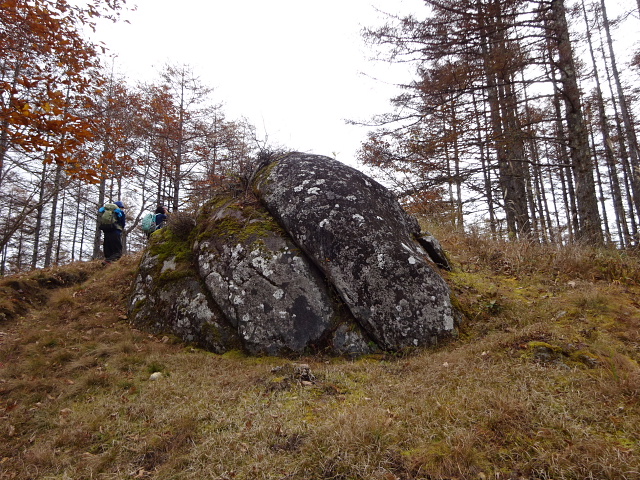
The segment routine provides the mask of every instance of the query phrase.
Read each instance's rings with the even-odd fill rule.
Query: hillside
[[[609,250],[545,247],[523,243],[512,244],[432,229],[450,255],[455,269],[446,276],[466,317],[456,337],[432,349],[355,359],[310,357],[300,359],[250,358],[237,351],[220,356],[185,345],[170,337],[155,337],[130,327],[126,317],[126,302],[139,257],[132,255],[104,268],[99,262],[81,263],[0,279],[0,479],[298,479],[302,480],[535,479],[640,479],[640,257]],[[301,382],[291,363],[308,363],[316,382]]]

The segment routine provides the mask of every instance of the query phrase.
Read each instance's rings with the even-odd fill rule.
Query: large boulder
[[[154,332],[168,332],[218,353],[239,348],[253,354],[281,355],[321,352],[339,354],[361,354],[381,350],[395,351],[411,347],[430,345],[454,331],[454,316],[449,289],[423,247],[425,240],[416,220],[407,214],[388,190],[362,173],[328,157],[293,153],[274,159],[256,174],[252,182],[254,197],[228,195],[215,197],[200,211],[193,231],[176,235],[170,227],[154,233],[141,264],[130,304],[130,318],[136,325]]]
[[[359,171],[332,159],[315,155],[291,154],[279,160],[258,177],[255,186],[259,197],[282,226],[331,282],[361,325],[382,348],[393,350],[434,343],[440,334],[454,330],[454,320],[449,287],[427,260],[427,252],[419,245],[420,228],[416,219],[405,212],[391,192]]]

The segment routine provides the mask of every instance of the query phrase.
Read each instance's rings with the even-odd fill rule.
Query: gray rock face
[[[196,244],[196,262],[201,277],[228,320],[237,330],[247,350],[251,353],[279,354],[287,351],[302,352],[308,346],[317,344],[331,327],[331,323],[337,312],[319,272],[266,213],[258,209],[238,209],[231,205],[226,205],[213,211],[207,220],[210,226],[220,230],[218,235],[208,237]]]
[[[230,326],[215,304],[194,271],[189,266],[176,261],[176,257],[171,257],[164,261],[160,261],[159,256],[147,252],[140,265],[129,304],[129,315],[136,325],[148,331],[156,333],[172,333],[187,342],[194,343],[216,353],[223,353],[233,348],[241,348],[241,343],[236,332]],[[182,270],[179,275],[175,275],[179,265]]]
[[[396,350],[430,344],[454,331],[454,323],[449,288],[428,259],[417,221],[406,213],[387,189],[358,171],[327,157],[294,153],[278,159],[261,170],[254,179],[255,201],[215,198],[200,212],[195,229],[187,240],[176,241],[169,228],[154,234],[141,265],[130,304],[130,318],[136,325],[154,332],[169,332],[218,353],[239,348],[253,354],[281,355],[319,352],[356,355],[380,350]],[[169,255],[176,249],[190,251],[189,255]]]
[[[359,171],[331,159],[314,155],[292,154],[280,160],[258,179],[255,186],[259,196],[272,214],[332,283],[344,301],[363,327],[382,348],[393,350],[433,343],[440,334],[454,330],[454,322],[449,289],[443,279],[425,260],[426,252],[417,242],[420,231],[417,221],[406,213],[388,190]]]

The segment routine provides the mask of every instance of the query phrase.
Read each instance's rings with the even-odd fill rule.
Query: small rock
[[[155,372],[150,375],[149,380],[154,381],[159,379],[163,376],[162,372]]]
[[[304,386],[304,382],[309,382],[307,383],[313,384],[315,380],[315,377],[311,371],[311,369],[308,364],[297,364],[293,363],[294,371],[294,377],[300,381]]]

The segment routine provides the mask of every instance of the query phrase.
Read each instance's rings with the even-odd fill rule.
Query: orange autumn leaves
[[[72,6],[64,0],[29,1],[25,0],[0,0],[0,172],[4,171],[7,155],[21,155],[60,165],[72,175],[87,180],[94,180],[96,168],[83,153],[83,146],[95,137],[96,117],[91,111],[104,83],[100,70],[99,48],[84,38],[81,30],[86,27],[94,29],[96,19],[102,16],[115,19],[124,2],[93,2],[83,7]]]

